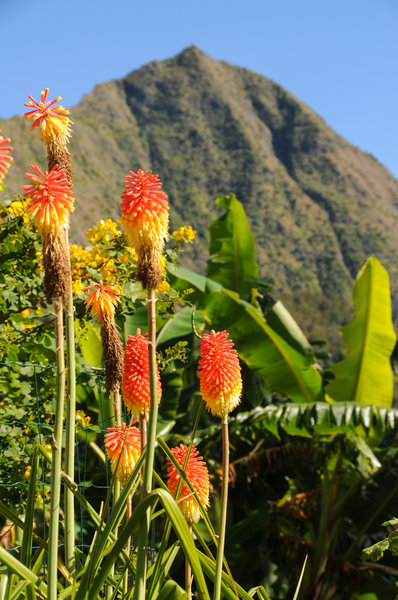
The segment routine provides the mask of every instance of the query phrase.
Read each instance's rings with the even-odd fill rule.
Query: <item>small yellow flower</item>
[[[156,292],[157,291],[161,293],[164,293],[170,288],[170,284],[166,281],[162,281],[157,288]]]
[[[79,428],[84,428],[90,425],[91,420],[90,416],[86,415],[83,410],[77,410],[76,413],[76,426]]]
[[[178,241],[192,240],[194,239],[196,235],[196,231],[189,225],[190,226],[182,226],[177,230],[173,232],[173,237]]]
[[[30,311],[28,310],[30,309],[23,309],[25,310],[21,311],[21,315],[24,317],[28,316]]]
[[[26,469],[25,468],[24,476],[25,478],[29,478],[31,473],[31,465],[28,465]]]
[[[72,281],[72,290],[74,294],[79,295],[83,294],[84,285],[82,281],[79,279]]]

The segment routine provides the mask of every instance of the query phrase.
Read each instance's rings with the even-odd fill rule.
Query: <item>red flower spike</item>
[[[195,447],[192,447],[185,472],[202,505],[207,508],[209,502],[209,477],[208,470],[204,461]],[[186,484],[183,481],[179,497],[178,504],[183,515],[186,520],[190,525],[198,522],[201,516],[199,505]],[[172,496],[175,497],[180,475],[175,467],[169,459],[167,472],[168,476],[168,487]],[[181,445],[170,450],[182,468],[183,468],[188,450],[188,446]]]
[[[25,117],[29,119],[34,119],[31,129],[32,130],[36,127],[40,127],[40,135],[46,143],[51,141],[55,142],[58,141],[65,145],[71,134],[71,121],[66,115],[70,114],[66,108],[62,106],[54,107],[54,104],[61,100],[60,96],[51,102],[47,102],[49,88],[41,92],[41,102],[36,101],[28,94],[29,101],[23,105],[34,109],[25,113]]]
[[[11,156],[8,156],[8,153],[12,151],[13,147],[9,145],[11,140],[8,138],[3,138],[0,134],[0,181],[2,180],[6,173],[13,159]],[[1,129],[0,132],[1,134]]]
[[[161,253],[168,229],[168,208],[167,195],[160,190],[162,184],[157,176],[150,171],[144,173],[140,168],[137,173],[130,171],[125,180],[125,190],[121,197],[122,224],[126,230],[130,243],[139,255],[142,248],[152,248]]]
[[[122,392],[123,400],[127,408],[135,418],[136,416],[148,414],[150,409],[150,384],[149,365],[148,334],[142,334],[138,328],[136,336],[128,336],[125,352],[124,363],[124,369],[122,381]],[[156,366],[157,392],[157,401],[160,402],[161,394],[161,383],[158,369]]]
[[[91,310],[91,314],[96,317],[101,324],[105,320],[111,320],[114,316],[115,307],[118,301],[120,294],[119,290],[108,285],[104,285],[102,281],[86,287],[82,290],[93,290],[86,298],[86,307]]]
[[[200,378],[200,389],[207,408],[213,414],[222,418],[227,415],[239,404],[242,390],[241,370],[237,353],[233,346],[233,341],[227,338],[229,334],[225,331],[219,332],[212,331],[211,334],[204,334],[200,348],[199,374]]]
[[[105,436],[105,444],[108,458],[110,462],[112,473],[116,473],[116,476],[122,485],[125,485],[133,470],[141,454],[141,444],[140,433],[137,427],[127,426],[123,423],[115,427],[107,429],[108,433]]]
[[[32,199],[27,208],[29,212],[35,219],[36,226],[42,234],[49,233],[56,234],[63,228],[69,224],[69,215],[73,208],[73,200],[71,196],[70,184],[66,178],[63,169],[57,170],[57,164],[48,172],[44,173],[36,166],[30,165],[34,173],[25,173],[26,176],[32,180],[33,184],[22,186],[25,191],[24,197]]]

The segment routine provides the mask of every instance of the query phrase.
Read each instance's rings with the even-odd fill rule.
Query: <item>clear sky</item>
[[[248,68],[274,80],[296,95],[323,117],[328,124],[352,143],[375,156],[398,177],[398,0],[145,0],[67,0],[63,2],[44,0],[0,0],[1,77],[0,118],[23,113],[27,93],[38,99],[41,90],[49,86],[51,98],[61,94],[65,106],[71,107],[97,83],[120,77],[154,59],[167,59],[193,43],[212,57]]]

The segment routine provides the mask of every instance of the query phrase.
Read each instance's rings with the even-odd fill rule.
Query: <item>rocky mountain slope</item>
[[[214,203],[215,196],[234,192],[244,205],[256,239],[261,275],[274,285],[294,314],[306,314],[306,333],[328,336],[328,328],[347,318],[353,280],[363,260],[374,253],[389,271],[393,296],[398,286],[398,268],[395,254],[398,223],[398,182],[376,159],[354,147],[328,127],[320,117],[281,86],[251,71],[212,59],[194,46],[168,60],[152,62],[121,79],[99,84],[71,109],[74,132],[71,147],[76,175],[76,208],[72,224],[72,239],[83,242],[85,230],[99,219],[119,217],[119,200],[127,170],[151,169],[160,175],[171,204],[171,228],[190,223],[199,233],[188,262],[203,269],[207,252],[207,225],[219,212]],[[4,134],[12,138],[15,159],[7,179],[7,192],[19,192],[29,163],[45,166],[45,150],[37,136],[28,132],[29,124],[21,115],[0,122]],[[36,98],[41,90],[26,90]],[[49,90],[52,98],[63,90]]]

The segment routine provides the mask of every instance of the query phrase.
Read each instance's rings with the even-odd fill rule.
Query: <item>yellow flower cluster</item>
[[[121,232],[117,228],[118,224],[110,219],[105,220],[101,220],[93,227],[88,230],[85,235],[90,243],[94,244],[98,242],[109,242],[112,238],[121,236]]]
[[[99,272],[103,280],[110,285],[114,285],[117,278],[117,270],[115,264],[115,258],[110,256],[109,249],[105,244],[108,244],[123,234],[117,228],[118,224],[110,219],[100,221],[86,232],[86,236],[90,244],[87,249],[76,245],[70,245],[70,254],[72,277],[72,289],[75,294],[83,294],[83,289],[92,279],[92,274],[88,273],[88,268],[92,268]],[[118,255],[117,259],[126,264],[137,260],[137,256],[135,250],[127,245],[124,254]]]
[[[24,200],[22,201],[13,201],[7,209],[7,213],[12,216],[17,217],[22,216],[24,223],[28,223],[30,220],[30,216],[27,210],[27,207],[30,201],[28,200]]]
[[[92,277],[86,269],[90,267],[98,271],[106,282],[113,283],[116,279],[116,271],[113,257],[111,259],[107,252],[96,243],[92,248],[87,250],[80,246],[72,244],[69,249],[70,251],[71,269],[72,273],[73,289],[75,293],[82,293],[82,289],[86,284],[82,282],[89,281]]]
[[[177,230],[173,232],[173,237],[178,241],[185,241],[189,240],[191,241],[195,238],[196,234],[196,232],[190,225],[188,226],[182,226]]]

